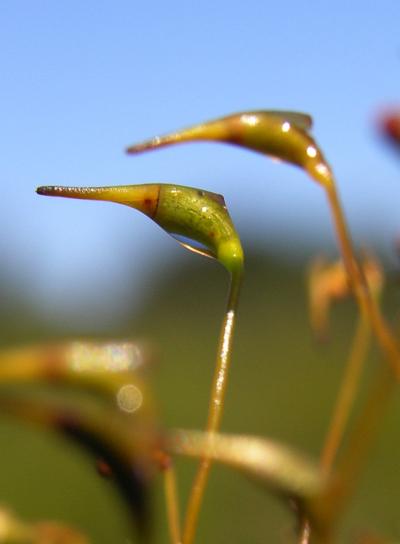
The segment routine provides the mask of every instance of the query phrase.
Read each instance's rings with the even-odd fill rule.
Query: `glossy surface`
[[[169,184],[145,184],[124,186],[93,188],[60,187],[54,186],[37,188],[37,192],[42,195],[68,197],[81,199],[100,200],[106,200],[123,204],[137,209],[150,217],[167,232],[174,236],[178,235],[188,238],[188,242],[178,241],[188,249],[218,259],[232,274],[243,266],[243,253],[240,241],[221,195],[189,187]]]
[[[139,153],[149,150],[173,144],[195,141],[218,141],[241,146],[296,165],[305,169],[314,180],[323,185],[328,185],[332,183],[332,173],[321,151],[309,132],[313,122],[309,115],[297,112],[275,111],[250,111],[235,114],[213,120],[162,136],[158,136],[142,143],[131,146],[127,149],[127,153]]]

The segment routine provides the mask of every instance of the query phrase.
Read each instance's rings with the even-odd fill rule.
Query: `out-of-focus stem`
[[[400,379],[400,353],[398,344],[394,335],[385,321],[376,300],[372,297],[364,274],[355,257],[350,237],[333,178],[330,183],[325,185],[326,192],[340,250],[354,296],[359,308],[360,320],[347,369],[347,376],[343,383],[334,417],[321,458],[321,468],[326,471],[330,469],[340,443],[355,391],[368,342],[369,329],[372,330],[391,369],[390,374],[385,367],[382,371],[377,388],[371,392],[368,402],[359,420],[356,428],[351,435],[347,453],[339,470],[339,476],[329,488],[327,493],[317,507],[317,512],[322,507],[323,514],[319,513],[320,528],[328,541],[332,533],[333,523],[342,507],[343,503],[353,490],[355,479],[375,434],[378,423],[381,405],[377,413],[371,414],[378,398],[387,398],[394,383]],[[308,519],[303,519],[298,539],[301,544],[310,543],[315,532],[312,526],[310,530]]]
[[[322,470],[326,473],[330,472],[342,440],[346,424],[353,404],[355,399],[363,366],[369,346],[370,336],[370,328],[369,323],[362,314],[360,315],[348,360],[345,366],[345,372],[337,398],[336,404],[321,455],[320,464]],[[308,519],[302,518],[300,522],[300,527],[298,540],[298,544],[311,544],[312,531],[310,523]]]
[[[377,434],[383,416],[396,385],[391,372],[386,366],[379,365],[377,376],[373,381],[371,389],[363,409],[350,436],[346,447],[342,453],[340,461],[331,484],[315,504],[315,509],[319,522],[326,528],[333,527],[345,504],[352,494],[371,445]]]
[[[181,537],[181,533],[179,509],[179,502],[177,490],[175,469],[170,459],[167,465],[163,470],[164,480],[164,489],[167,513],[167,518],[171,544],[181,544],[182,540]]]
[[[364,362],[368,351],[370,336],[370,328],[369,323],[364,316],[360,315],[348,360],[345,367],[345,372],[339,392],[328,432],[321,455],[321,467],[326,473],[331,470],[334,460],[341,443],[348,418],[355,400]]]
[[[210,433],[218,432],[223,412],[228,373],[231,361],[233,340],[238,301],[242,278],[242,270],[238,270],[231,278],[227,307],[220,334],[217,355],[216,366],[213,380],[206,431]],[[211,460],[205,456],[201,461],[193,483],[186,513],[183,536],[183,544],[192,544],[194,539],[199,515],[204,494],[211,466]]]
[[[331,184],[325,186],[328,199],[343,260],[355,298],[359,306],[360,312],[369,322],[378,342],[390,365],[397,381],[400,381],[400,353],[398,344],[393,334],[381,313],[379,307],[371,296],[365,277],[355,258],[343,213],[339,200],[333,179]]]

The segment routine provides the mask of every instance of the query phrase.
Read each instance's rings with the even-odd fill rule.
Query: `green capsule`
[[[142,212],[151,218],[168,233],[175,237],[183,236],[188,241],[177,238],[180,243],[189,250],[217,259],[232,273],[237,272],[243,266],[243,253],[240,241],[228,212],[222,196],[211,192],[179,185],[165,184],[145,184],[109,187],[95,187],[83,188],[50,186],[37,188],[37,192],[42,195],[67,197],[83,199],[112,201],[132,207]]]
[[[129,147],[126,152],[134,154],[161,147],[174,144],[195,141],[218,141],[241,146],[296,165],[305,169],[314,180],[325,186],[332,184],[332,172],[317,144],[310,134],[312,119],[309,115],[297,112],[277,111],[250,111],[235,114],[213,120],[162,136],[158,136],[147,141]]]

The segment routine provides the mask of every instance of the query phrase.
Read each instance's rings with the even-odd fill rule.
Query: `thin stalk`
[[[365,321],[365,327],[370,327],[378,341],[379,345],[389,364],[391,372],[385,367],[379,367],[379,377],[375,386],[371,391],[357,424],[350,436],[349,443],[333,483],[315,505],[320,527],[324,533],[323,541],[328,542],[331,537],[333,524],[342,509],[345,502],[353,491],[358,474],[376,433],[386,405],[396,382],[400,380],[400,353],[399,346],[395,337],[382,315],[376,300],[372,297],[364,274],[355,257],[350,236],[336,189],[333,177],[330,184],[325,185],[326,194],[331,212],[340,250],[352,290],[360,311],[360,320]],[[332,436],[332,444],[326,446],[324,454],[323,467],[331,465],[339,443],[333,444],[339,439],[332,434],[342,434],[340,421],[331,428]],[[308,544],[311,540],[311,535],[308,519],[302,519],[299,534],[299,544]],[[345,415],[347,408],[343,405],[343,414],[338,414],[338,420],[348,419]],[[350,398],[350,393],[345,391],[342,396]],[[356,361],[351,363],[356,367]],[[342,402],[349,403],[346,399]]]
[[[338,450],[342,441],[344,432],[357,392],[363,367],[369,347],[370,339],[370,327],[369,322],[360,314],[350,353],[345,367],[345,371],[341,386],[338,395],[332,418],[322,451],[320,462],[321,467],[324,472],[330,472]]]
[[[369,322],[360,314],[350,353],[345,367],[345,371],[341,386],[337,398],[336,403],[320,458],[320,467],[326,474],[331,472],[334,461],[343,438],[344,432],[356,395],[362,371],[370,341],[370,329]],[[306,517],[302,517],[300,521],[298,544],[310,544],[312,533],[312,528],[310,522]]]
[[[353,292],[360,309],[361,314],[368,320],[380,346],[388,361],[398,382],[400,379],[400,354],[399,347],[394,335],[381,314],[379,307],[371,296],[365,277],[355,258],[347,227],[342,209],[333,180],[332,183],[326,186],[326,192],[333,219],[341,253]]]
[[[327,490],[316,502],[315,509],[319,523],[329,532],[332,528],[354,490],[360,473],[372,443],[376,436],[386,409],[394,391],[396,384],[390,371],[386,366],[380,365],[378,369],[378,375],[373,381],[367,400],[362,411],[350,436],[347,446],[343,452],[334,478]]]
[[[218,432],[223,412],[228,373],[232,355],[232,349],[239,294],[242,280],[242,269],[231,275],[227,307],[220,333],[215,369],[211,393],[206,431],[210,433]],[[205,456],[201,461],[191,489],[185,519],[183,535],[183,544],[192,544],[194,539],[199,515],[211,466],[211,460]]]
[[[177,490],[175,469],[170,459],[168,465],[163,469],[165,499],[167,514],[167,518],[171,544],[181,544],[182,541],[181,536],[180,517],[179,510],[179,502]]]

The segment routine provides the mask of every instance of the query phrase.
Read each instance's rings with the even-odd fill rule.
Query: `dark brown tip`
[[[93,194],[97,193],[101,190],[105,190],[108,188],[85,187],[63,186],[42,186],[37,188],[36,192],[41,195],[48,196],[53,196],[86,199],[90,198],[94,199]]]
[[[57,186],[41,186],[36,189],[37,194],[47,196],[64,196],[67,191],[75,189],[76,188],[72,188]]]
[[[40,195],[47,195],[51,193],[54,188],[49,186],[41,186],[36,189],[36,193]]]
[[[159,145],[159,138],[155,138],[151,140],[150,140],[137,144],[132,145],[126,148],[125,151],[128,154],[139,154],[155,148]]]
[[[156,136],[152,138],[127,147],[125,151],[129,154],[138,154],[170,145],[185,142],[183,141],[188,141],[192,138],[187,137],[186,131],[180,131],[178,132],[174,132],[160,136]]]

